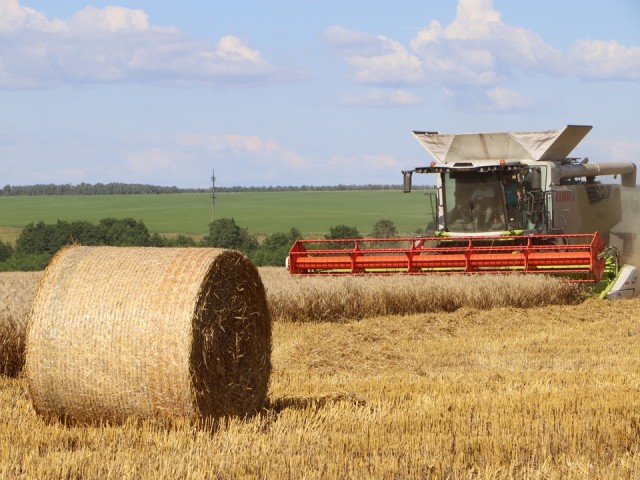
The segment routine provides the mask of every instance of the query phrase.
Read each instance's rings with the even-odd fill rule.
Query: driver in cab
[[[475,219],[476,219],[477,228],[481,230],[491,226],[495,212],[495,191],[486,181],[486,179],[480,179],[480,183],[471,196],[471,201]]]

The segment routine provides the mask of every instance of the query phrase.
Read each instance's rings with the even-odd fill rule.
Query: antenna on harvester
[[[212,184],[212,196],[211,194],[212,202],[212,222],[216,221],[215,220],[215,196],[216,198],[215,191],[215,181],[216,179],[214,170],[212,170],[212,178],[211,176]]]

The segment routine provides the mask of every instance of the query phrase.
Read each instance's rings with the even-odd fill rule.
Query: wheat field
[[[456,310],[463,307],[485,309],[510,306],[523,308],[580,303],[586,298],[585,289],[578,284],[565,282],[545,276],[516,274],[506,275],[439,275],[411,276],[407,275],[373,276],[292,276],[285,269],[276,267],[261,267],[260,272],[266,287],[269,306],[274,317],[282,321],[305,322],[327,321],[331,322],[352,321],[370,317]]]
[[[170,425],[130,420],[122,426],[75,427],[42,420],[32,409],[24,378],[0,377],[0,478],[216,478],[392,479],[437,478],[466,479],[599,479],[640,478],[640,299],[611,302],[581,298],[575,291],[563,299],[542,291],[539,306],[514,303],[518,295],[506,292],[514,285],[483,277],[482,304],[423,305],[424,312],[386,312],[349,317],[348,303],[367,289],[366,279],[352,279],[340,288],[296,280],[261,268],[271,310],[288,296],[293,304],[303,304],[326,289],[339,291],[320,300],[314,308],[325,312],[318,318],[290,311],[274,318],[272,372],[267,402],[258,416],[198,423],[177,421]],[[397,279],[368,284],[370,293],[358,308],[365,311],[375,300],[413,289]],[[445,295],[448,289],[464,287],[462,278],[452,284],[430,284],[422,294],[408,293],[405,299]],[[322,306],[336,302],[342,288],[342,308]],[[563,287],[547,285],[554,293]],[[509,295],[510,302],[494,299]],[[493,290],[494,300],[484,299]]]

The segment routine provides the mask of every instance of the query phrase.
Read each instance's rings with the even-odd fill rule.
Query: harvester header
[[[492,273],[539,273],[564,277],[573,282],[600,282],[605,269],[605,259],[600,256],[605,246],[601,236],[597,233],[565,236],[573,243],[560,245],[553,242],[553,238],[543,235],[491,237],[479,236],[444,240],[440,237],[422,237],[383,239],[366,239],[298,240],[291,249],[289,268],[291,273],[344,275],[361,274],[382,274],[405,273],[409,274]]]

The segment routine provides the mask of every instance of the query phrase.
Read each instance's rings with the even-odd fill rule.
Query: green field
[[[252,234],[270,234],[276,232],[286,232],[294,226],[308,237],[324,234],[332,226],[343,224],[357,227],[362,235],[368,234],[378,219],[389,219],[394,222],[400,234],[412,234],[416,229],[425,227],[430,210],[428,199],[422,190],[407,195],[399,191],[379,191],[364,190],[358,191],[314,192],[260,192],[222,193],[216,194],[215,218],[234,218],[237,224],[248,229]],[[95,223],[106,217],[122,218],[129,217],[143,221],[151,232],[160,234],[181,233],[192,235],[205,234],[212,219],[212,204],[210,194],[161,194],[155,195],[61,196],[32,196],[0,197],[0,239],[13,241],[22,227],[30,223],[83,220]]]

